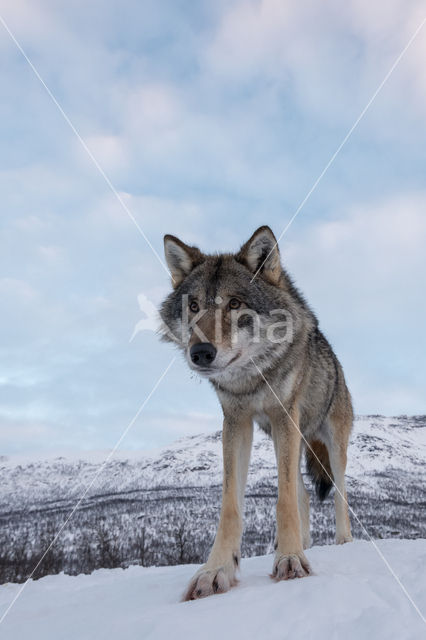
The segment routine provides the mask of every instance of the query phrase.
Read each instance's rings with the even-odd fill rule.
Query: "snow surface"
[[[242,638],[246,640],[282,640],[289,638],[300,640],[393,640],[418,640],[426,638],[426,626],[370,542],[359,541],[343,546],[314,547],[306,552],[316,574],[308,578],[276,583],[267,576],[272,566],[272,556],[243,559],[239,585],[229,592],[193,602],[181,603],[179,599],[186,584],[196,569],[193,565],[156,568],[132,567],[128,569],[99,570],[88,576],[50,576],[29,583],[0,627],[0,636],[6,640],[29,638],[33,640],[95,640],[100,639],[187,640],[192,637],[201,640],[222,640]],[[418,607],[426,614],[426,539],[412,540],[381,540],[376,543]],[[9,584],[0,588],[0,617],[22,585]]]

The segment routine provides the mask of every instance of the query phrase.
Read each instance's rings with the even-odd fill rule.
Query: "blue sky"
[[[162,255],[163,233],[172,233],[209,251],[237,249],[260,224],[269,224],[278,237],[425,15],[421,2],[315,2],[243,1],[84,2],[6,1],[1,3],[0,13],[157,251]],[[136,296],[142,292],[157,305],[169,289],[169,278],[4,28],[0,24],[1,238],[0,448],[5,453],[102,449],[112,447],[170,362],[174,351],[150,332],[141,332],[129,343],[135,325],[142,317]],[[357,413],[425,413],[425,359],[426,125],[425,25],[279,244],[283,261],[317,313],[322,327],[343,363]],[[148,403],[121,446],[128,449],[156,447],[184,435],[220,428],[221,411],[209,384],[193,377],[179,357]]]

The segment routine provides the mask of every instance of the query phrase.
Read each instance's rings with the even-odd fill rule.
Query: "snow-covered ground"
[[[308,578],[276,583],[267,577],[272,565],[272,557],[266,556],[243,560],[239,585],[227,593],[192,602],[182,603],[178,600],[195,567],[190,565],[173,567],[152,568],[132,567],[126,570],[99,570],[88,576],[50,576],[28,584],[0,626],[0,635],[5,640],[20,640],[25,637],[34,640],[124,640],[209,639],[280,640],[290,638],[300,640],[393,640],[418,640],[426,638],[426,626],[371,543],[359,541],[343,546],[316,547],[306,551],[316,574]],[[377,544],[413,600],[426,616],[426,540],[381,540]],[[0,616],[22,585],[8,584],[0,588]]]

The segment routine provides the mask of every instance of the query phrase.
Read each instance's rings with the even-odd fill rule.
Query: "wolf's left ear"
[[[164,247],[167,264],[171,274],[173,287],[176,288],[192,270],[192,269],[203,261],[203,255],[197,247],[188,246],[176,237],[171,235],[164,235]]]
[[[239,252],[236,256],[237,261],[243,263],[253,274],[257,274],[273,284],[278,284],[282,271],[278,246],[276,239],[271,229],[267,226],[263,226],[256,230],[249,240],[242,246]]]

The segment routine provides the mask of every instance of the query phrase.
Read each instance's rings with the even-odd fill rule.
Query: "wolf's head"
[[[298,323],[299,307],[293,286],[281,266],[278,246],[274,235],[269,227],[261,226],[236,254],[205,255],[198,248],[187,245],[174,236],[166,235],[164,239],[166,260],[171,273],[174,290],[163,302],[160,312],[165,326],[164,337],[177,343],[183,350],[189,366],[205,377],[220,383],[239,375],[251,375],[255,369],[253,359],[259,367],[264,367],[283,355],[291,342]]]

